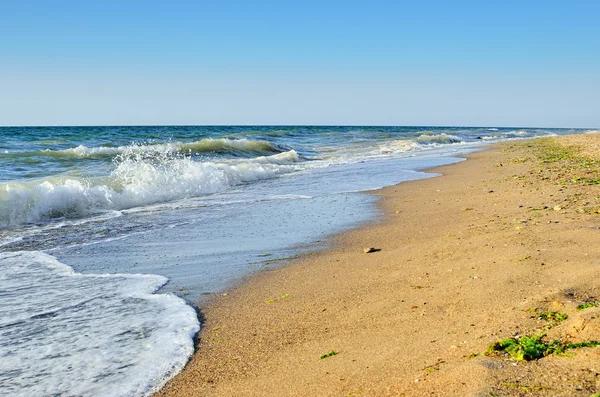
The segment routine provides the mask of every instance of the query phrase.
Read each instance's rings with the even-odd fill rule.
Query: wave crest
[[[156,154],[193,153],[195,154],[206,153],[232,154],[237,156],[246,157],[283,152],[285,149],[266,141],[256,140],[252,140],[244,138],[239,139],[219,138],[207,138],[192,142],[174,142],[150,144],[135,144],[124,146],[112,147],[108,146],[90,147],[82,145],[73,148],[58,150],[52,150],[48,149],[33,153],[29,152],[20,154],[29,156],[33,155],[54,157],[61,158],[94,158],[111,157],[119,155],[142,154],[150,156]]]
[[[419,146],[418,143],[413,140],[407,139],[403,139],[401,140],[393,141],[379,147],[380,153],[400,153],[414,150]]]
[[[0,228],[14,227],[26,223],[36,223],[58,218],[75,218],[106,211],[119,210],[221,192],[231,187],[245,183],[272,178],[301,169],[298,163],[301,159],[294,150],[287,152],[245,160],[239,160],[219,163],[213,162],[199,162],[187,157],[153,157],[149,159],[138,153],[123,157],[109,177],[93,178],[54,177],[36,181],[22,182],[10,182],[0,184]]]
[[[437,135],[433,134],[423,134],[417,138],[417,142],[428,144],[443,144],[458,143],[463,141],[460,137],[450,134],[442,133]]]

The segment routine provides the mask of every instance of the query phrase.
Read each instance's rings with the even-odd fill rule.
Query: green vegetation
[[[600,161],[579,155],[580,148],[575,146],[569,147],[558,144],[553,138],[544,138],[535,141],[537,144],[533,146],[537,151],[540,162],[545,164],[552,163],[556,163],[561,168],[561,172],[566,172],[579,173],[584,171],[586,175],[564,175],[563,182],[569,182],[575,184],[593,185],[600,184],[600,174],[598,171],[600,168]]]
[[[542,163],[551,163],[561,161],[572,161],[577,158],[574,148],[569,148],[556,143],[554,139],[550,138],[542,138],[536,141],[537,145],[533,146],[540,151],[538,154]]]
[[[600,178],[588,178],[576,177],[571,179],[571,182],[574,183],[586,184],[590,185],[595,184],[600,184]],[[592,172],[596,172],[598,171],[594,171]]]
[[[510,338],[498,341],[489,346],[487,354],[492,355],[502,353],[508,354],[513,359],[517,361],[526,361],[538,359],[554,352],[553,346],[551,346],[543,342],[541,336],[524,336],[518,339],[516,338]]]
[[[270,304],[286,299],[291,297],[292,295],[288,293],[286,293],[276,298],[269,299],[265,300],[265,303]]]
[[[597,302],[585,302],[587,303],[583,303],[577,306],[577,309],[578,311],[593,307],[596,307],[600,304]]]
[[[545,341],[546,332],[568,319],[568,315],[566,313],[554,311],[549,311],[536,314],[537,318],[547,322],[547,325],[540,329],[534,334],[514,337],[501,340],[491,344],[488,348],[486,355],[506,355],[516,361],[525,361],[536,360],[552,354],[565,354],[566,350],[588,347],[593,347],[600,346],[600,341],[587,341],[576,343],[565,343],[558,340]],[[577,310],[582,310],[591,307],[599,306],[600,302],[589,302],[578,305]],[[537,313],[538,308],[529,308],[524,311],[531,313]]]
[[[595,347],[600,346],[600,342],[598,341],[587,341],[583,342],[566,344],[564,345],[564,349],[572,349],[590,347]]]
[[[550,312],[545,312],[538,315],[538,318],[542,320],[551,322],[554,324],[552,325],[557,325],[561,323],[566,320],[569,316],[565,313],[557,312],[548,311]]]
[[[338,352],[332,350],[332,351],[329,352],[325,354],[320,356],[320,359],[324,359],[330,357],[331,357],[338,354]]]
[[[523,143],[513,143],[513,148],[524,147],[530,150],[532,155],[530,156],[513,160],[514,162],[521,163],[532,161],[536,161],[545,166],[537,172],[542,179],[552,180],[562,184],[595,185],[600,184],[600,160],[587,157],[580,154],[582,147],[561,145],[553,138],[550,137],[546,138],[541,138]],[[548,208],[538,207],[530,210],[537,211]]]
[[[562,343],[556,340],[548,342],[543,341],[544,334],[539,335],[525,336],[518,338],[508,338],[494,343],[490,345],[486,354],[491,355],[505,354],[509,356],[514,360],[519,361],[527,361],[539,359],[551,354],[563,354],[566,350],[587,347],[593,347],[600,346],[600,342],[595,341],[591,341],[576,343]]]
[[[505,382],[501,384],[505,387],[517,389],[523,391],[529,392],[534,391],[541,391],[548,390],[548,388],[541,386],[531,386],[523,385],[516,383]]]

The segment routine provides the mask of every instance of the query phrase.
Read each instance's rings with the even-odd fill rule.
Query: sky
[[[271,1],[60,1],[4,1],[0,1],[0,125],[406,125],[563,127],[599,128],[600,122],[600,1],[462,1]]]

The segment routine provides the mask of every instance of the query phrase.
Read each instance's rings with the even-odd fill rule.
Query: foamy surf
[[[223,138],[207,138],[196,141],[190,142],[144,143],[136,143],[129,145],[115,147],[109,146],[89,147],[85,145],[81,145],[71,148],[59,150],[46,149],[36,152],[25,152],[20,155],[37,156],[46,156],[62,158],[77,158],[112,157],[117,155],[144,154],[151,155],[157,153],[191,153],[195,154],[206,153],[225,153],[230,152],[244,156],[251,156],[259,154],[276,153],[285,150],[267,141],[257,140],[252,140],[244,138],[235,139]]]
[[[49,255],[38,252],[0,253],[0,272],[2,303],[0,307],[0,379],[3,394],[18,397],[53,395],[76,396],[147,396],[158,390],[170,378],[181,370],[193,352],[193,338],[199,329],[199,323],[194,310],[181,299],[169,294],[156,293],[167,281],[165,277],[151,275],[95,274],[79,274]]]
[[[67,219],[98,214],[99,212],[120,210],[186,198],[222,192],[234,186],[254,181],[270,179],[282,174],[293,172],[302,169],[297,164],[301,159],[294,150],[287,152],[245,160],[235,160],[219,162],[206,162],[196,161],[188,157],[155,156],[149,159],[138,155],[131,155],[123,159],[108,177],[96,178],[76,178],[61,176],[35,181],[0,183],[0,228],[5,228],[63,218]]]
[[[458,143],[463,141],[459,136],[444,133],[440,134],[427,133],[417,137],[417,141],[422,143],[439,144],[445,144]]]

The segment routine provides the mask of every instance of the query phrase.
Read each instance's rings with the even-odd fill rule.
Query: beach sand
[[[485,355],[489,345],[501,339],[538,334],[562,343],[600,340],[600,306],[577,311],[578,304],[600,300],[598,281],[600,274],[600,209],[599,163],[580,158],[573,145],[585,145],[584,155],[600,159],[600,133],[502,144],[469,156],[468,161],[432,170],[445,176],[400,184],[374,193],[381,196],[382,221],[333,237],[332,249],[304,256],[288,265],[252,276],[241,285],[211,300],[202,310],[205,323],[198,340],[198,349],[184,371],[165,386],[158,396],[498,396],[517,395],[587,396],[600,391],[600,348],[581,348],[531,361],[516,361],[503,354]],[[562,321],[542,318],[545,312],[567,313],[568,319]],[[363,253],[370,246],[381,251]]]

